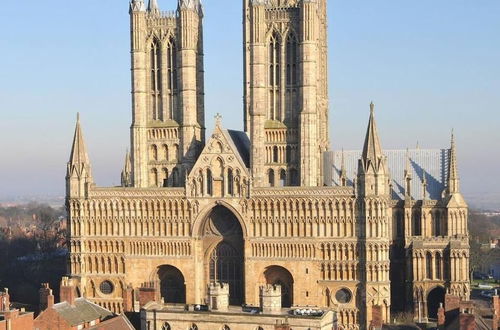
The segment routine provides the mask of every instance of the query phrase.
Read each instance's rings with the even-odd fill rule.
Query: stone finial
[[[218,113],[214,116],[216,125],[217,126],[221,127],[222,125],[222,115],[219,113]]]

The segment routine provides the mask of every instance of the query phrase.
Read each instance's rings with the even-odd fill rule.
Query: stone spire
[[[79,114],[78,113],[72,148],[69,161],[67,165],[67,174],[66,178],[67,184],[68,196],[72,197],[76,195],[77,196],[82,197],[85,187],[87,183],[92,183],[92,179],[91,166],[83,136],[83,133],[81,127]]]
[[[132,175],[132,171],[131,158],[128,149],[126,153],[124,167],[121,174],[121,181],[122,187],[131,187],[132,185],[132,179],[131,181]]]
[[[383,155],[381,146],[374,115],[374,106],[373,101],[370,105],[370,115],[369,122],[366,135],[362,155],[362,159],[367,170],[370,165],[374,166],[376,171],[378,168],[380,159],[383,158]]]
[[[68,165],[70,165],[72,170],[77,171],[79,175],[82,174],[83,165],[89,166],[88,170],[90,171],[90,163],[86,147],[84,140],[80,122],[80,117],[78,112],[77,117],[77,121],[74,136],[72,148]]]
[[[447,186],[449,195],[450,194],[460,193],[459,184],[459,180],[457,164],[456,148],[454,134],[452,130],[451,139],[451,147],[449,151],[449,158],[448,179]]]
[[[157,1],[158,0],[149,0],[148,9],[149,12],[155,13],[159,13],[160,11]]]

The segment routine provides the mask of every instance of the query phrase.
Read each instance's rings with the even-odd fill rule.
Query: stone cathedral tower
[[[327,37],[326,0],[309,1],[301,0],[244,0],[244,70],[245,130],[250,136],[252,142],[251,157],[253,179],[256,186],[323,186],[322,163],[322,155],[328,148]]]
[[[204,106],[202,22],[203,14],[199,0],[180,0],[176,12],[161,12],[156,0],[150,0],[147,9],[143,0],[133,0],[130,6],[132,70],[133,119],[131,128],[132,158],[131,179],[130,186],[141,187],[183,186],[186,174],[192,167],[204,144],[205,129],[204,124]]]

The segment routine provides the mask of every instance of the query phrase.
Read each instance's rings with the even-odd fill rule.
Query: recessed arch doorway
[[[437,313],[441,303],[442,304],[444,305],[445,295],[445,290],[443,287],[439,286],[437,287],[436,287],[430,291],[427,297],[427,308],[428,318],[433,319],[437,319]]]
[[[160,284],[160,294],[163,299],[165,303],[180,303],[178,304],[186,303],[186,296],[185,281],[184,276],[181,271],[177,268],[173,266],[169,265],[163,265],[158,268],[157,273]]]
[[[262,280],[265,284],[280,285],[282,294],[282,307],[291,307],[293,304],[293,284],[294,282],[292,274],[285,268],[280,266],[270,266],[265,269],[263,275],[263,280]]]
[[[241,305],[244,301],[244,245],[243,232],[240,223],[236,217],[230,210],[223,206],[218,205],[214,207],[207,217],[202,229],[202,233],[203,242],[206,253],[205,265],[207,282],[215,282],[228,283],[230,296],[229,301],[230,305]]]

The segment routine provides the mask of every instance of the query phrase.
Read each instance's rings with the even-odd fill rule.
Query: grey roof
[[[388,166],[393,186],[392,198],[401,200],[404,199],[405,191],[405,170],[409,156],[410,162],[410,169],[412,178],[411,185],[411,194],[413,199],[420,200],[423,198],[423,187],[422,183],[424,175],[427,182],[427,198],[433,200],[440,200],[447,181],[448,171],[449,149],[412,149],[408,150],[384,150],[383,152],[387,159]],[[330,152],[324,159],[330,159],[331,165],[327,164],[328,167],[332,165],[333,173],[325,176],[326,180],[331,180],[334,186],[340,185],[340,173],[342,165],[342,153],[344,154],[344,158],[346,173],[348,180],[348,185],[352,185],[358,171],[358,161],[363,153],[359,150],[354,151],[340,151]]]
[[[60,316],[68,322],[71,326],[75,326],[81,324],[93,321],[98,319],[102,320],[113,315],[113,313],[108,310],[101,307],[89,301],[84,298],[76,298],[74,306],[65,301],[60,303],[55,304],[53,307]]]
[[[250,166],[250,141],[248,136],[245,132],[241,131],[231,130],[226,130],[227,134],[230,138],[244,163],[247,168],[251,167]]]

